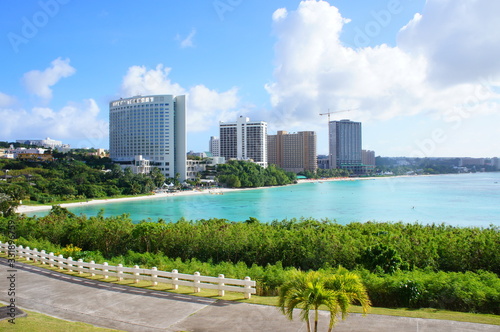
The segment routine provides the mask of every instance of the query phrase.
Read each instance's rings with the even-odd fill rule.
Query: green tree
[[[385,273],[391,274],[395,272],[401,268],[407,268],[407,264],[403,262],[400,256],[396,250],[388,246],[379,243],[379,244],[366,248],[360,257],[359,262],[366,268],[372,272],[374,272],[379,268]]]
[[[150,173],[150,175],[154,183],[154,185],[156,188],[160,188],[162,187],[164,183],[166,178],[158,167],[153,167]]]
[[[15,211],[19,203],[15,201],[8,195],[4,193],[0,193],[0,216],[10,216],[15,214]]]
[[[302,320],[306,321],[307,330],[311,332],[310,321],[310,311],[314,309],[314,331],[317,332],[320,306],[325,306],[330,314],[330,319],[328,331],[331,331],[337,319],[337,314],[341,313],[342,319],[347,317],[351,303],[357,302],[361,304],[365,314],[370,306],[370,302],[365,288],[357,275],[339,267],[336,274],[332,275],[326,275],[317,271],[312,271],[307,273],[300,271],[294,272],[289,279],[281,287],[279,293],[279,301],[278,305],[282,313],[286,315],[289,319],[293,319],[293,310],[299,308],[302,310],[300,315]]]
[[[64,195],[74,195],[78,194],[78,190],[68,181],[62,180],[60,179],[56,179],[51,182],[51,189],[50,187],[51,194],[59,195],[63,196]]]
[[[19,205],[21,200],[26,197],[26,190],[22,186],[13,184],[14,185],[0,185],[0,215],[8,216],[15,214],[15,210]]]
[[[318,315],[318,310],[321,305],[327,305],[327,307],[333,307],[333,293],[325,289],[323,276],[318,272],[313,271],[308,273],[300,271],[295,271],[289,280],[284,283],[280,289],[279,294],[279,301],[278,305],[281,312],[291,320],[293,319],[293,310],[299,308],[302,310],[300,316],[302,320],[306,321],[307,331],[311,332],[310,319],[309,315],[311,310],[315,310],[314,331],[317,331]]]
[[[368,296],[366,288],[358,275],[343,268],[339,267],[335,274],[328,277],[325,281],[325,288],[333,291],[335,300],[334,299],[335,308],[329,308],[330,312],[330,322],[328,331],[330,332],[335,324],[337,315],[340,312],[342,319],[344,319],[348,316],[350,305],[353,303],[359,303],[362,307],[363,314],[366,314],[371,305],[371,302]]]

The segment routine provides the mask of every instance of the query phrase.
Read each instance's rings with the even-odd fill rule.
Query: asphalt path
[[[0,261],[0,301],[8,303],[11,297],[7,294],[10,283],[9,275],[15,273],[16,304],[21,308],[38,312],[66,320],[83,322],[98,326],[127,331],[252,331],[306,331],[306,326],[299,318],[299,311],[293,321],[288,320],[275,307],[226,301],[131,287],[71,276],[49,270],[17,262],[15,268],[16,272],[11,272],[3,257]],[[421,332],[440,331],[467,332],[471,331],[492,332],[500,332],[500,326],[439,320],[388,316],[351,314],[345,321],[339,321],[333,331],[364,331],[369,332],[382,331]],[[319,330],[326,331],[328,322],[328,312],[321,312]]]

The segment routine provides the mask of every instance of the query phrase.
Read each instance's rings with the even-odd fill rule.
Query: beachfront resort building
[[[154,167],[158,167],[165,176],[173,178],[179,172],[181,182],[186,179],[186,99],[184,95],[179,96],[167,95],[152,95],[150,96],[138,96],[111,101],[109,105],[109,134],[110,158],[124,168],[131,167],[134,173],[147,173]]]
[[[376,151],[368,150],[362,150],[362,164],[365,165],[370,166],[374,166],[376,165],[375,152]]]
[[[217,157],[220,156],[220,139],[214,136],[211,136],[210,139],[209,146],[209,150],[213,157]]]
[[[46,148],[56,149],[61,152],[65,152],[69,151],[71,147],[70,146],[69,144],[65,144],[64,145],[62,141],[54,140],[52,139],[47,137],[47,138],[39,140],[16,140],[17,143],[19,143],[27,145],[38,146]]]
[[[247,117],[240,116],[235,122],[220,122],[219,126],[220,134],[220,156],[228,160],[232,159],[243,160],[250,160],[258,164],[263,167],[267,167],[267,123],[262,121],[252,121]]]
[[[356,122],[348,120],[342,120],[338,121],[329,121],[329,162],[330,168],[337,168],[350,170],[354,173],[361,173],[362,157],[362,139],[361,122]]]
[[[273,164],[287,171],[298,173],[298,172],[307,171],[315,172],[317,170],[316,141],[317,143],[316,133],[313,131],[305,131],[294,133],[289,133],[285,131],[278,131],[276,135],[268,135],[268,163]]]

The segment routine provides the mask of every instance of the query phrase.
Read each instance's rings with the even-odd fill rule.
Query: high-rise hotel
[[[236,122],[220,122],[219,126],[220,132],[220,156],[225,157],[226,160],[234,159],[241,160],[251,160],[263,167],[267,167],[267,123],[262,121],[251,121],[246,117],[240,116]]]
[[[139,96],[111,101],[109,105],[110,111],[109,125],[110,135],[110,156],[113,161],[120,164],[124,167],[130,166],[135,173],[148,173],[153,166],[159,168],[166,177],[175,177],[176,173],[180,174],[180,181],[186,180],[186,96],[152,95],[150,96]]]
[[[329,121],[329,160],[330,168],[337,168],[346,169],[357,173],[361,173],[362,157],[362,139],[361,122],[355,122],[348,120],[342,120],[338,121]]]
[[[317,169],[316,142],[317,140],[315,131],[303,131],[296,133],[289,133],[285,131],[278,131],[276,135],[268,135],[268,163],[277,165],[279,167],[287,171],[298,173],[298,172],[307,171],[315,172]]]

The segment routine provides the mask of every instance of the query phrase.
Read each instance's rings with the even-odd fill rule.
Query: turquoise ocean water
[[[253,216],[263,222],[288,218],[313,217],[319,219],[329,218],[343,224],[355,221],[395,221],[429,223],[444,223],[456,226],[479,226],[500,225],[500,173],[478,173],[446,175],[384,178],[382,179],[327,182],[318,181],[282,187],[238,191],[217,195],[208,194],[188,196],[178,196],[122,202],[118,202],[69,208],[75,214],[96,215],[102,208],[106,216],[128,213],[134,221],[149,219],[155,221],[161,218],[167,221],[176,221],[182,217],[191,220],[213,218],[224,218],[234,221],[243,221]],[[37,212],[29,215],[43,215],[47,213]]]

